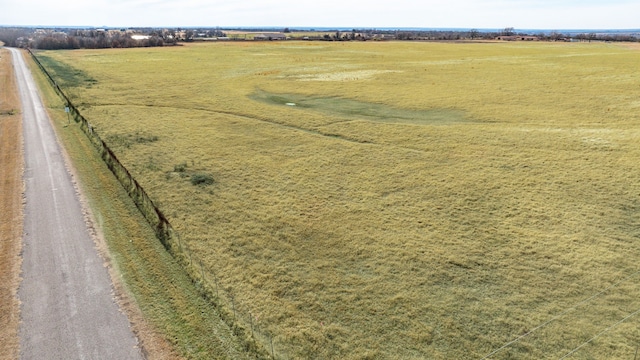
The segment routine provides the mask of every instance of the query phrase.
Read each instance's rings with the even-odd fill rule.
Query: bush
[[[190,182],[194,185],[209,185],[213,184],[214,180],[212,176],[207,174],[194,174],[191,178]]]
[[[157,141],[158,139],[158,137],[153,135],[146,135],[136,132],[135,137],[134,135],[135,141],[135,142],[145,144],[143,143],[148,143]]]
[[[184,173],[186,171],[187,165],[186,163],[182,163],[180,164],[174,165],[174,172]]]

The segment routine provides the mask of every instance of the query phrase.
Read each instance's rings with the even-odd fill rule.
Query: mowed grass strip
[[[97,245],[109,265],[118,301],[126,312],[139,339],[146,356],[151,359],[240,359],[249,358],[240,342],[222,320],[214,307],[203,299],[198,291],[172,257],[168,254],[131,200],[104,163],[95,149],[75,122],[69,123],[60,100],[35,64],[31,62],[32,72],[38,81],[53,120],[58,137],[62,142],[71,162],[82,193],[91,211],[92,222],[97,230]]]
[[[243,313],[252,313],[257,324],[273,334],[277,353],[284,358],[479,358],[533,329],[537,331],[498,353],[496,357],[540,358],[560,357],[640,308],[638,274],[640,207],[640,114],[640,76],[633,70],[640,52],[610,44],[495,43],[461,44],[419,43],[323,43],[289,42],[198,44],[175,48],[42,53],[53,62],[64,62],[97,82],[69,88],[84,112],[161,207],[206,268],[215,273],[223,291]],[[579,357],[632,357],[640,338],[633,316],[580,350]],[[206,173],[214,179],[211,185],[193,186],[189,177]]]
[[[23,168],[22,133],[20,107],[12,64],[12,58],[10,52],[5,49],[0,49],[0,359],[14,359],[18,357],[19,345],[18,337],[19,313],[19,304],[17,296],[20,275],[23,222],[23,208],[22,204],[23,184],[22,178]]]

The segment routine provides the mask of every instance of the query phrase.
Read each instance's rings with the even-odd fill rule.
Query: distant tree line
[[[581,41],[601,41],[622,42],[640,42],[640,37],[629,34],[608,34],[584,33],[582,34],[577,34],[574,38]]]
[[[390,30],[368,29],[354,29],[351,31],[340,31],[336,30],[330,34],[325,35],[319,39],[309,39],[313,40],[338,41],[367,40],[398,40],[409,41],[413,40],[432,41],[482,40],[493,40],[499,37],[533,37],[543,41],[567,41],[571,40],[582,41],[605,41],[628,42],[636,42],[640,41],[640,34],[618,33],[613,31],[600,33],[569,33],[565,34],[555,31],[550,32],[526,33],[517,31],[512,27],[508,27],[501,30],[492,31],[473,29],[461,31],[451,30]]]
[[[600,33],[571,33],[565,34],[555,31],[548,33],[541,32],[535,33],[528,33],[516,32],[515,28],[506,28],[501,31],[480,31],[476,29],[472,29],[467,31],[409,31],[379,32],[390,36],[397,40],[428,40],[439,41],[472,40],[480,39],[485,40],[491,40],[502,36],[511,37],[535,37],[539,40],[544,41],[567,41],[571,40],[582,41],[600,41],[623,42],[640,42],[640,37],[634,34],[610,32]]]
[[[134,39],[128,34],[110,33],[101,32],[97,33],[91,31],[87,33],[68,34],[62,33],[51,34],[33,39],[29,44],[29,47],[46,50],[65,49],[93,49],[116,48],[153,47],[168,45],[171,43],[166,43],[164,39],[156,36],[138,40]]]
[[[129,30],[85,29],[47,29],[13,28],[0,27],[0,40],[8,46],[17,47],[29,47],[39,49],[81,49],[151,47],[174,45],[182,41],[196,41],[208,38],[226,38],[227,34],[218,28],[188,29],[177,28],[173,29],[138,28]],[[535,34],[518,32],[511,26],[502,30],[492,31],[474,29],[461,31],[451,30],[420,30],[360,29],[327,31],[324,35],[304,35],[305,30],[295,30],[298,34],[296,39],[304,40],[339,41],[398,40],[407,41],[450,41],[473,40],[491,40],[499,38],[503,40],[524,40],[517,37],[527,37],[526,40],[554,41],[585,41],[640,42],[640,34],[636,34],[611,31],[599,33],[569,33],[565,34],[555,31],[545,33],[541,32]],[[145,35],[139,38],[133,37],[133,33]],[[285,33],[290,33],[291,29],[285,27]],[[230,40],[242,40],[238,36]]]
[[[19,28],[0,28],[0,41],[3,42],[6,46],[15,47],[20,47],[21,41],[19,40],[28,37],[29,33],[28,29]]]
[[[0,27],[0,40],[10,47],[26,47],[49,50],[58,49],[89,49],[112,48],[151,47],[174,45],[182,41],[192,41],[204,38],[226,37],[225,33],[217,28],[201,29],[184,29],[179,28],[171,29],[140,28],[115,30],[103,29],[87,29],[67,28],[45,29]],[[138,39],[134,34],[141,35]]]
[[[131,33],[114,30],[109,31],[105,30],[78,30],[74,29],[66,31],[25,29],[26,28],[0,28],[0,41],[4,42],[6,46],[17,47],[27,47],[37,49],[51,50],[62,49],[92,49],[115,48],[150,47],[173,45],[177,42],[176,38],[169,37],[165,38],[157,35],[150,35],[140,39],[133,39]]]
[[[498,34],[491,32],[483,32],[473,29],[468,31],[400,31],[396,32],[395,37],[398,40],[420,40],[443,41],[450,41],[472,39],[470,40],[483,39],[487,40],[494,39]]]

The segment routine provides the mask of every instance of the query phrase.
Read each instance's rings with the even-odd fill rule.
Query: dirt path
[[[0,49],[0,359],[15,359],[18,355],[18,341],[19,305],[16,293],[19,281],[21,243],[22,239],[22,131],[19,110],[20,103],[15,90],[15,79],[11,65],[11,56],[8,50]]]
[[[104,266],[89,232],[72,179],[66,168],[62,153],[34,82],[19,50],[11,49],[20,97],[22,102],[25,167],[24,177],[25,187],[24,230],[22,280],[18,294],[21,302],[20,347],[20,357],[24,359],[134,359],[142,357],[126,318],[119,310],[112,296],[112,287],[107,270]]]

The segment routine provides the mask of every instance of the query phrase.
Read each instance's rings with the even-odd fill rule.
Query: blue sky
[[[222,26],[341,27],[405,27],[496,28],[513,27],[517,29],[640,29],[640,0],[510,0],[438,0],[396,0],[390,1],[368,0],[317,0],[313,1],[295,0],[76,0],[0,0],[0,25],[39,25],[133,27],[151,26],[156,27]]]

